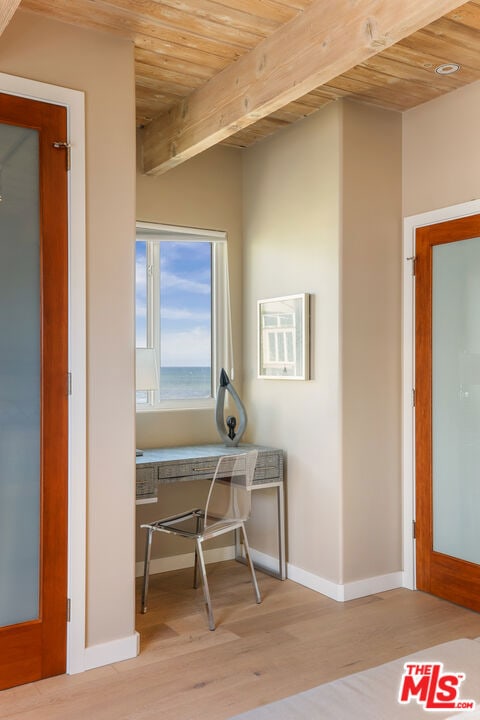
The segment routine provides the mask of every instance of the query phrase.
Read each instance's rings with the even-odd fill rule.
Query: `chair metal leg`
[[[197,545],[195,545],[194,569],[193,588],[196,589],[198,588],[198,575],[197,571],[198,567],[198,556]],[[200,525],[200,518],[201,517],[197,516],[196,521],[196,534],[199,535]]]
[[[197,571],[198,565],[198,555],[197,548],[195,547],[194,568],[193,584],[193,588],[196,589],[198,588],[198,575]]]
[[[198,557],[198,563],[200,568],[204,595],[208,618],[209,630],[215,630],[215,626],[207,578],[203,553],[201,540],[197,538],[196,541],[196,550]]]
[[[256,599],[257,604],[260,604],[262,600],[261,597],[252,560],[251,555],[250,549],[244,524],[242,523],[241,530],[242,528],[243,541],[245,552],[246,557],[250,570],[255,593]]]
[[[153,530],[150,526],[147,530],[146,543],[145,547],[144,570],[144,575],[142,592],[141,607],[141,611],[144,615],[147,611],[147,599],[149,579],[149,574],[151,551]]]

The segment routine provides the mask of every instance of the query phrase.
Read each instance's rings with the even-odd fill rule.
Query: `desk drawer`
[[[156,497],[156,475],[154,466],[136,468],[136,499]]]
[[[254,484],[282,479],[283,479],[283,454],[280,450],[276,452],[266,452],[259,454],[255,471]]]
[[[218,458],[203,458],[198,460],[172,463],[163,463],[158,466],[158,480],[162,482],[177,481],[177,480],[186,481],[197,479],[211,479],[216,469]]]
[[[161,483],[165,483],[179,481],[188,481],[198,479],[211,479],[215,471],[219,457],[213,457],[188,461],[184,461],[169,463],[162,463],[157,466],[157,478]],[[258,457],[255,473],[254,484],[277,480],[283,478],[283,455],[281,451],[260,453]]]

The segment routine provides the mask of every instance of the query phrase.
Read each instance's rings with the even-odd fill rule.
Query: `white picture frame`
[[[291,295],[259,300],[257,304],[257,375],[258,379],[283,380],[308,380],[310,376],[309,358],[310,354],[309,341],[310,295],[305,293]]]

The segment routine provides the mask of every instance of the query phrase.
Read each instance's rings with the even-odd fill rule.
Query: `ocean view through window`
[[[152,347],[155,351],[158,371],[158,391],[137,391],[137,409],[184,406],[195,407],[213,403],[216,373],[225,355],[225,337],[229,335],[229,315],[224,308],[229,307],[225,233],[177,228],[141,223],[137,228],[136,255],[136,348]]]

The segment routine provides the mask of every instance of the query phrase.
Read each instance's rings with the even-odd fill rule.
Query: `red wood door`
[[[33,494],[38,498],[38,577],[33,578],[36,609],[33,617],[0,627],[0,689],[63,673],[66,665],[68,418],[67,380],[68,362],[68,264],[67,219],[67,174],[66,151],[54,147],[54,143],[67,141],[66,108],[0,93],[0,137],[1,157],[0,248],[4,259],[12,258],[25,240],[25,233],[14,230],[28,225],[24,218],[29,212],[38,217],[38,264],[37,274],[38,316],[23,323],[24,314],[19,310],[20,301],[10,305],[11,322],[17,325],[12,336],[20,348],[17,373],[12,362],[6,370],[6,351],[3,360],[0,352],[0,398],[7,396],[11,385],[16,383],[24,365],[36,361],[38,368],[38,431],[34,446],[38,448],[38,477],[32,477]],[[33,209],[26,207],[27,202],[15,182],[23,162],[22,133],[26,135],[33,130],[38,161],[33,184],[37,186],[36,200],[32,197]],[[8,440],[12,424],[22,428],[22,417],[28,418],[33,410],[27,400],[17,407],[13,396],[10,422],[5,407],[0,409],[0,439],[12,458],[11,468],[14,476],[15,465],[21,465],[24,452],[30,451],[31,447],[17,447]],[[19,531],[7,533],[5,517],[2,541],[5,562],[10,554],[27,555],[33,543],[20,531],[23,519],[22,512],[10,524],[17,525]],[[6,472],[0,479],[0,505],[8,503],[18,489]],[[28,260],[21,267],[12,260],[12,273],[7,284],[10,288],[23,282],[22,272],[30,272]],[[22,347],[29,347],[28,340],[33,333],[38,333],[38,359],[32,358]],[[7,595],[7,583],[0,575],[0,609],[2,592]],[[20,500],[25,506],[30,502],[28,489]],[[32,573],[27,561],[24,568],[20,567],[25,574]],[[11,332],[3,313],[5,331]],[[3,298],[0,286],[0,304],[10,301]],[[21,201],[15,199],[15,191],[20,191]],[[16,590],[19,603],[23,598],[22,593]]]
[[[480,214],[420,228],[416,233],[416,431],[416,576],[417,588],[480,612],[480,567],[477,560],[475,546],[480,549],[480,497],[476,489],[478,472],[474,461],[480,444],[479,406],[480,392],[480,308],[469,307],[467,301],[477,296],[480,285]],[[446,334],[441,345],[436,339],[438,332]],[[450,288],[449,295],[442,297],[442,288]]]

